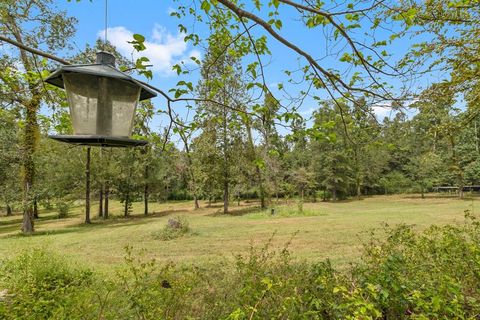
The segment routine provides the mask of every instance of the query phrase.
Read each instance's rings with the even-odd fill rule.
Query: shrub
[[[64,201],[60,201],[56,203],[56,206],[58,214],[58,218],[64,218],[68,217],[69,212],[71,208],[71,203]]]
[[[401,172],[397,171],[392,171],[380,179],[379,183],[385,194],[392,194],[403,193],[411,188],[415,184]]]
[[[153,238],[164,241],[172,240],[183,236],[191,231],[188,222],[185,218],[181,217],[176,217],[174,218],[168,219],[167,223],[164,228],[159,231],[153,233]]]
[[[364,263],[357,267],[356,276],[360,285],[364,287],[370,286],[375,288],[371,298],[375,300],[378,308],[386,318],[403,318],[407,317],[420,319],[445,318],[451,319],[458,318],[473,318],[480,313],[480,248],[480,231],[479,222],[467,212],[466,217],[466,223],[461,225],[448,225],[443,227],[433,226],[421,233],[414,232],[412,227],[403,225],[395,228],[386,227],[384,231],[387,235],[385,240],[374,239],[367,245],[363,259]]]
[[[75,268],[65,262],[64,258],[51,252],[39,249],[35,249],[21,254],[16,258],[1,264],[0,273],[0,287],[4,292],[3,303],[0,303],[0,318],[5,319],[64,319],[69,318],[69,307],[76,304],[78,298],[92,280],[92,273],[87,269]]]

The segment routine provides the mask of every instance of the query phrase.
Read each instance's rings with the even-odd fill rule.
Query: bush
[[[172,240],[181,237],[190,232],[189,222],[183,217],[176,217],[168,220],[167,224],[165,225],[163,229],[157,232],[153,233],[153,238],[164,241]]]
[[[379,183],[381,187],[384,194],[396,194],[405,193],[405,191],[410,189],[416,184],[401,172],[397,171],[392,171],[380,179]]]
[[[356,276],[361,286],[374,288],[370,298],[376,302],[377,309],[387,318],[413,318],[422,319],[443,318],[447,319],[462,318],[473,318],[480,313],[480,231],[479,222],[467,212],[466,217],[467,221],[464,225],[433,226],[424,232],[416,234],[410,226],[401,226],[394,228],[386,227],[384,231],[387,235],[386,240],[373,240],[366,248],[363,264],[357,267]]]
[[[35,249],[21,254],[16,258],[1,264],[0,273],[0,288],[4,293],[4,301],[0,303],[0,318],[5,319],[69,319],[69,306],[76,305],[79,297],[92,280],[92,273],[87,269],[76,268],[66,263],[63,257],[41,249]]]
[[[64,218],[68,217],[70,209],[71,209],[71,203],[65,201],[61,201],[56,203],[56,206],[58,214],[58,218]]]

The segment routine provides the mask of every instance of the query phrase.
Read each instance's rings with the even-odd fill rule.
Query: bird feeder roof
[[[157,96],[156,92],[146,86],[139,81],[110,65],[99,63],[94,64],[65,65],[63,65],[53,72],[45,81],[48,83],[61,88],[64,88],[64,82],[62,76],[65,73],[76,73],[102,77],[113,78],[133,83],[141,88],[140,96],[140,100],[146,100]]]

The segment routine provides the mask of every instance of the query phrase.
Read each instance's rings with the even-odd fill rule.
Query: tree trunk
[[[31,207],[27,207],[29,208],[24,209],[23,216],[22,228],[22,232],[27,234],[35,232],[34,231],[33,212],[32,208]]]
[[[33,213],[34,219],[38,219],[39,217],[38,210],[38,206],[37,199],[38,198],[34,197],[33,204]]]
[[[476,151],[478,154],[480,150],[479,141],[477,125],[477,122],[475,119],[474,123],[475,137],[475,145]]]
[[[250,160],[254,163],[257,159],[255,147],[253,140],[252,131],[250,123],[250,119],[248,115],[245,116],[244,123],[246,128],[248,143],[250,151]],[[255,164],[255,169],[256,179],[258,184],[259,190],[259,194],[261,205],[261,209],[265,209],[266,207],[265,196],[265,189],[263,184],[263,180],[261,170],[259,164]]]
[[[224,182],[224,186],[223,203],[224,201],[223,209],[223,213],[226,214],[228,213],[229,197],[229,185],[228,180],[229,179],[225,178]]]
[[[85,198],[85,221],[86,225],[91,223],[90,218],[90,172],[91,152],[91,147],[87,147],[86,163],[85,176],[86,189]]]
[[[259,181],[260,200],[261,204],[261,209],[265,209],[266,207],[265,194],[265,190],[264,185],[262,179],[260,168],[257,166],[256,168],[257,178]]]
[[[425,198],[424,191],[424,187],[422,183],[421,186],[421,198],[424,199]]]
[[[148,215],[148,211],[149,193],[148,184],[146,184],[144,190],[144,215]]]
[[[200,208],[198,198],[195,192],[194,194],[194,202],[195,210],[199,209]]]
[[[103,220],[104,219],[108,219],[109,215],[109,185],[108,180],[105,185],[104,204]]]
[[[22,232],[28,234],[34,232],[33,210],[29,203],[29,199],[28,198],[30,185],[27,181],[25,184],[24,190],[23,203],[23,217],[22,228]]]
[[[35,152],[38,133],[37,112],[39,104],[39,100],[32,99],[26,107],[26,120],[24,128],[24,139],[23,143],[24,151],[24,159],[23,168],[24,172],[23,185],[23,216],[22,231],[25,233],[30,233],[34,232],[34,215],[30,195],[32,187],[33,187],[35,171],[34,154]]]
[[[129,196],[129,192],[127,192],[126,195],[124,203],[124,216],[125,218],[129,217],[129,200],[130,202]]]
[[[450,134],[449,140],[450,138],[450,145],[452,152],[452,163],[455,167],[457,172],[456,171],[457,178],[458,194],[459,198],[463,198],[464,194],[463,193],[464,182],[463,175],[463,169],[462,169],[458,159],[457,156],[455,149],[455,145],[454,136]]]
[[[32,98],[24,104],[25,110],[25,115],[24,132],[22,144],[23,152],[23,184],[22,182],[23,192],[22,198],[23,206],[23,215],[22,230],[25,234],[34,232],[34,222],[33,211],[30,197],[30,193],[34,185],[35,168],[34,155],[39,135],[39,131],[37,118],[37,114],[40,107],[41,95],[38,89],[38,85],[37,80],[29,79],[28,86]],[[27,54],[25,50],[20,50],[20,57],[24,68],[27,72],[34,70]],[[17,42],[24,44],[21,33],[21,29],[13,19],[11,30]]]
[[[6,209],[6,215],[8,216],[12,216],[12,210],[11,206],[7,204]]]
[[[149,168],[147,164],[145,167],[145,177],[144,196],[144,215],[148,215],[148,210],[149,192],[149,186],[148,182],[149,176]]]
[[[104,188],[103,184],[100,184],[99,197],[99,203],[98,216],[101,217],[103,216],[103,198]]]
[[[360,199],[362,194],[361,191],[361,185],[360,181],[357,181],[356,184],[356,193],[357,199]]]
[[[337,200],[337,190],[338,189],[334,188],[332,190],[332,199],[335,203]]]

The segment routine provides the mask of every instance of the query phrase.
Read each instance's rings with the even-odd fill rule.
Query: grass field
[[[44,247],[56,250],[81,262],[106,270],[123,261],[124,246],[131,245],[135,249],[146,249],[146,255],[159,260],[200,264],[232,258],[233,254],[247,251],[252,243],[258,245],[267,242],[274,232],[273,244],[281,248],[296,233],[290,246],[291,251],[299,258],[312,261],[330,258],[335,265],[344,266],[358,258],[363,240],[367,235],[366,231],[379,227],[385,222],[391,225],[402,223],[413,225],[420,229],[433,224],[457,223],[463,221],[464,209],[474,211],[480,200],[476,198],[460,199],[445,197],[432,197],[424,199],[414,196],[378,196],[334,203],[329,202],[307,203],[303,204],[303,213],[299,213],[296,203],[277,205],[275,216],[271,216],[269,211],[259,211],[257,203],[243,203],[239,206],[233,205],[231,215],[220,215],[221,203],[208,208],[203,202],[201,210],[193,210],[193,202],[150,204],[152,214],[144,218],[141,203],[135,203],[132,217],[127,219],[121,218],[122,206],[117,202],[111,202],[111,213],[114,217],[107,221],[94,219],[92,225],[83,225],[83,207],[74,208],[68,218],[57,220],[55,212],[40,211],[41,218],[36,223],[36,235],[23,237],[19,232],[22,216],[0,217],[0,258],[9,257],[28,247]],[[188,220],[192,233],[170,241],[155,240],[154,233],[162,229],[170,217],[181,216]],[[92,212],[97,212],[94,205]]]

